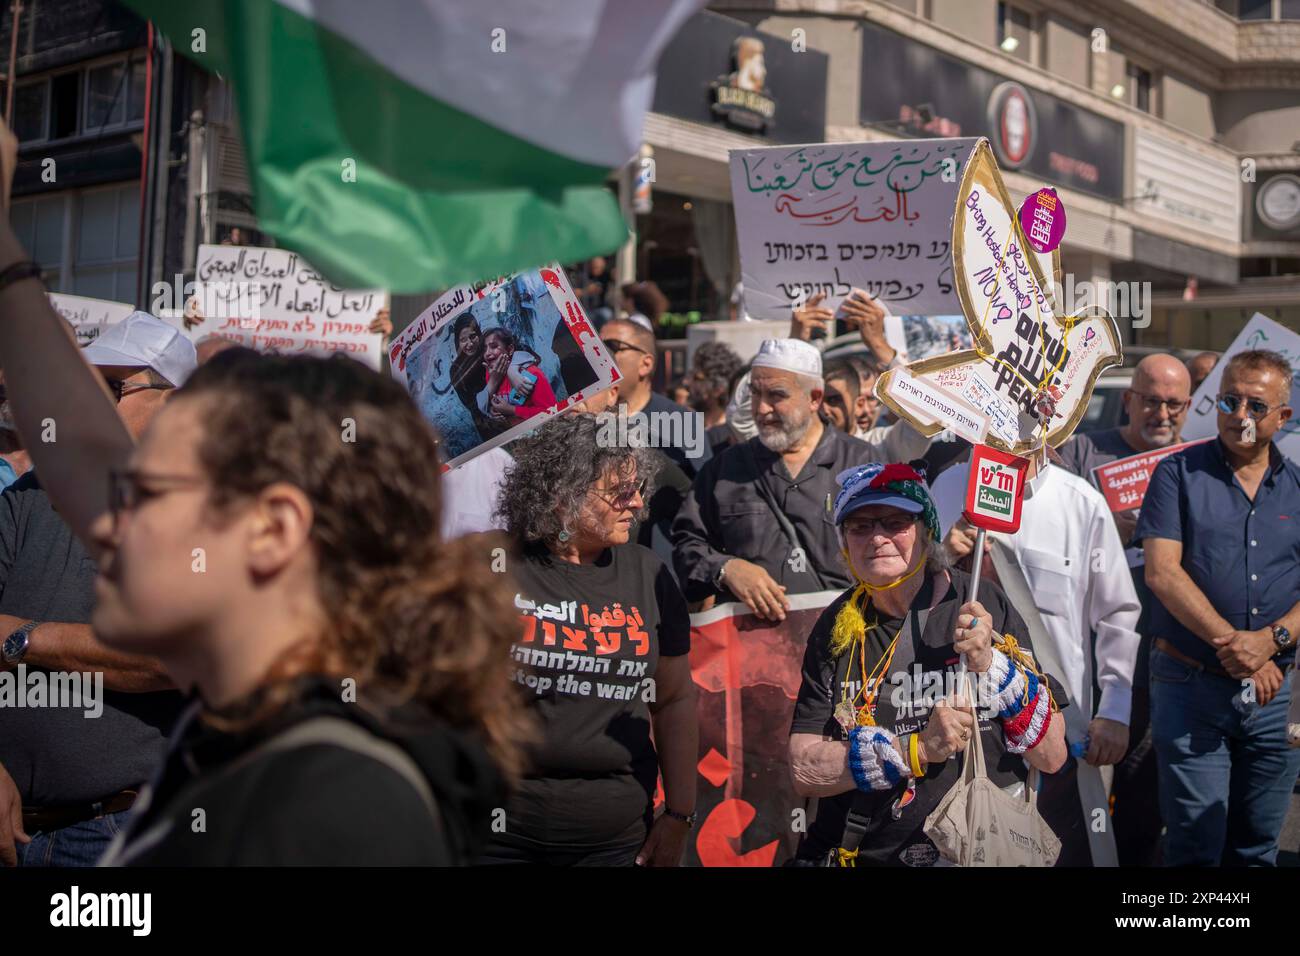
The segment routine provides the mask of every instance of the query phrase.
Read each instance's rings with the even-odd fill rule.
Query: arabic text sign
[[[1201,442],[1189,441],[1115,460],[1092,468],[1096,483],[1104,495],[1112,512],[1121,512],[1141,508],[1148,485],[1158,463],[1164,458]]]
[[[986,530],[1015,534],[1019,529],[1028,461],[983,445],[976,445],[972,450],[964,515],[971,524]]]
[[[49,293],[50,304],[60,315],[72,325],[79,345],[85,346],[96,338],[105,326],[121,321],[135,310],[133,305],[112,301],[58,293]]]
[[[1257,312],[1225,352],[1219,362],[1196,391],[1182,433],[1184,439],[1212,438],[1217,435],[1217,416],[1215,402],[1221,385],[1222,373],[1227,361],[1238,352],[1259,349],[1276,351],[1291,364],[1294,375],[1289,404],[1300,411],[1300,335]],[[1278,450],[1293,461],[1300,462],[1300,420],[1293,416],[1273,438]]]
[[[959,183],[968,157],[977,140],[965,138],[818,145],[737,150],[730,153],[732,187],[747,312],[757,319],[788,319],[792,303],[823,291],[833,310],[854,286],[889,304],[896,314],[951,314],[960,311],[953,283],[951,251],[952,223]]]
[[[195,276],[196,297],[201,304],[204,320],[189,334],[197,341],[209,334],[222,335],[256,351],[326,355],[341,352],[378,370],[382,359],[382,335],[368,331],[371,321],[388,303],[388,293],[378,290],[343,290],[327,281],[297,253],[279,249],[214,245],[200,245]]]
[[[568,407],[609,387],[619,379],[619,371],[583,312],[560,266],[554,265],[451,290],[434,302],[389,344],[391,375],[405,386],[426,419],[439,430],[447,463],[454,467],[487,450],[525,434]],[[488,369],[500,361],[505,371]]]

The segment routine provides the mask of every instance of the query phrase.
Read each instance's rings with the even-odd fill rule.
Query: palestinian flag
[[[177,52],[231,81],[235,89],[260,228],[344,287],[420,292],[491,277],[551,261],[571,262],[616,249],[629,235],[614,195],[602,185],[611,170],[628,162],[639,147],[644,116],[652,100],[659,53],[701,0],[189,0],[125,0],[169,36]]]

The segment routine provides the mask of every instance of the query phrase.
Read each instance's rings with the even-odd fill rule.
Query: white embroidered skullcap
[[[751,364],[753,368],[765,367],[784,370],[817,378],[822,378],[822,355],[814,345],[797,339],[784,338],[763,340],[756,357]]]

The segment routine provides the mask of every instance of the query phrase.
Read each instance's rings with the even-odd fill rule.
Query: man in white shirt
[[[1094,715],[1087,729],[1088,741],[1087,762],[1098,767],[1116,764],[1127,752],[1133,676],[1139,640],[1136,628],[1140,608],[1121,541],[1103,496],[1087,481],[1049,463],[1037,473],[1031,463],[1018,534],[1003,537],[1020,564],[1064,672],[1064,681],[1073,701],[1087,714]],[[958,557],[970,552],[975,534],[961,517],[969,475],[969,462],[951,466],[935,480],[932,494],[949,551]],[[1101,700],[1093,701],[1093,656]],[[1089,647],[1089,632],[1096,632],[1095,646]]]

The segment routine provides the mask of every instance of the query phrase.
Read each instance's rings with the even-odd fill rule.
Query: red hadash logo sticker
[[[982,445],[975,445],[972,450],[964,516],[974,526],[992,531],[1015,533],[1019,528],[1028,460]]]

